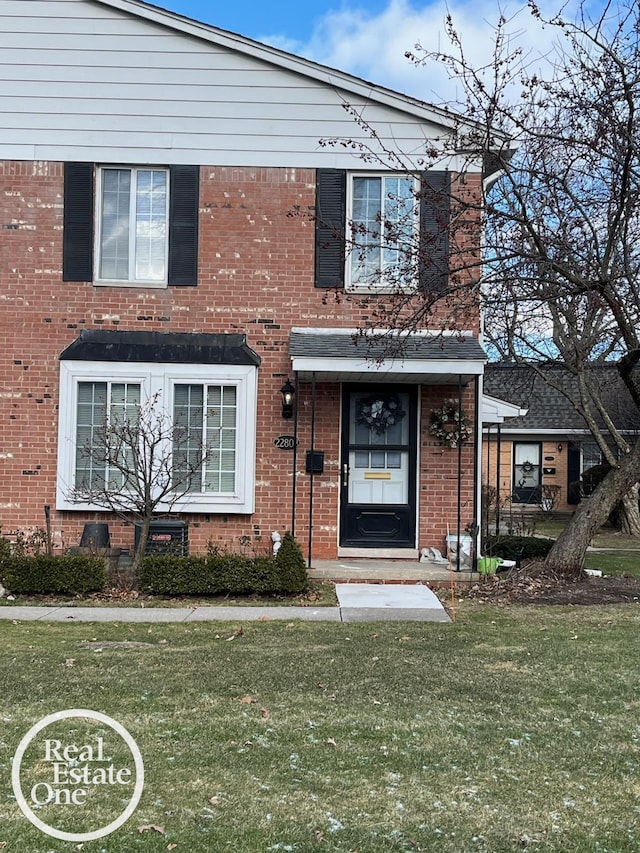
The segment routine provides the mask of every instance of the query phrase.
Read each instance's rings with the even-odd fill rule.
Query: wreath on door
[[[367,426],[379,434],[384,434],[388,428],[398,423],[405,417],[406,413],[402,408],[399,398],[394,395],[386,395],[360,399],[357,403],[356,419],[358,424]]]
[[[447,399],[440,408],[432,410],[430,432],[444,445],[452,448],[472,437],[472,424],[464,412],[459,406],[458,401],[453,399]]]
[[[520,466],[522,471],[527,474],[531,473],[534,469],[534,464],[529,461],[528,460],[524,462]]]

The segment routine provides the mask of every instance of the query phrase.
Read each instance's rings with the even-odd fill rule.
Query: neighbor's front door
[[[525,503],[539,503],[541,499],[541,464],[542,448],[539,442],[515,442],[514,446],[513,491],[515,501]]]
[[[416,482],[416,432],[417,388],[398,390],[396,386],[343,386],[340,544],[344,547],[379,548],[398,548],[415,547]]]

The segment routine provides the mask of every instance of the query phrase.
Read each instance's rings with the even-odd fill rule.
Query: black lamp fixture
[[[293,403],[296,390],[287,377],[287,380],[280,390],[282,397],[282,419],[290,419],[293,415]]]
[[[558,453],[562,453],[563,449],[563,445],[562,443],[558,443],[557,448]]]

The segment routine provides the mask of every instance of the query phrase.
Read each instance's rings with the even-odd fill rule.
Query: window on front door
[[[513,470],[513,492],[515,501],[521,503],[539,503],[541,498],[541,443],[515,442],[514,447]]]

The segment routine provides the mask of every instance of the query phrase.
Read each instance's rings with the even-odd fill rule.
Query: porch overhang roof
[[[457,384],[460,379],[465,385],[475,377],[482,375],[487,357],[477,338],[469,332],[440,334],[421,332],[409,333],[361,332],[351,329],[325,328],[293,328],[290,337],[290,352],[293,369],[301,380],[309,380],[314,373],[320,381],[389,382],[444,384]]]
[[[502,424],[506,419],[526,416],[528,410],[519,406],[483,393],[482,398],[482,420],[484,424]]]

